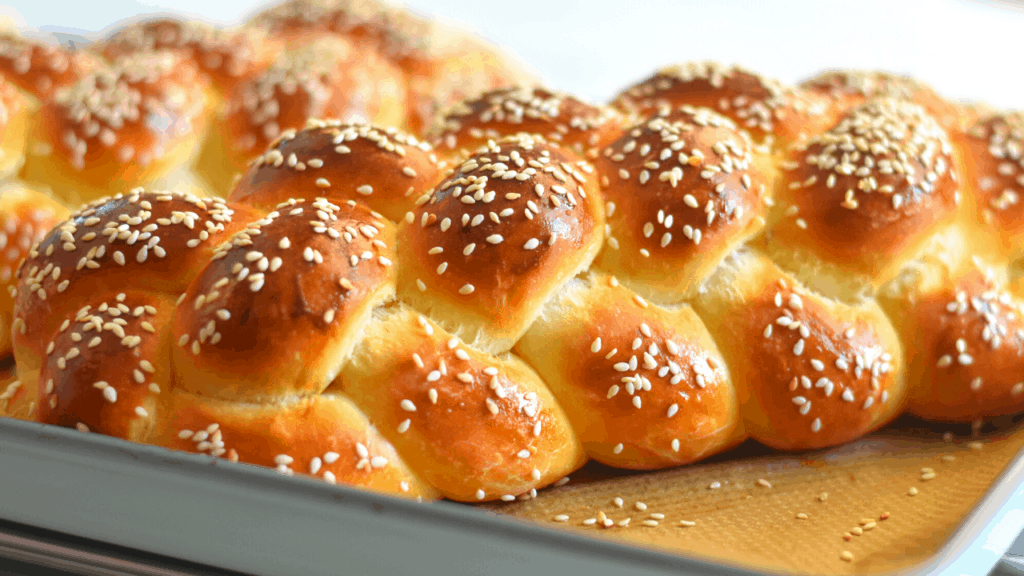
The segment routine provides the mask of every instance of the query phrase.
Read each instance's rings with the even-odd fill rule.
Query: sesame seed
[[[410,400],[404,399],[400,402],[400,406],[404,411],[411,412],[415,412],[416,408],[415,404]]]
[[[553,517],[554,521],[559,522],[565,522],[569,520],[569,516],[568,516],[564,514],[560,514]]]
[[[459,294],[466,295],[470,294],[474,292],[475,288],[472,284],[466,284],[458,290]]]
[[[916,487],[911,487],[908,491],[908,495],[910,496],[914,496],[918,494],[918,491]]]
[[[696,521],[684,520],[680,520],[680,525],[684,527],[691,527],[696,525]]]

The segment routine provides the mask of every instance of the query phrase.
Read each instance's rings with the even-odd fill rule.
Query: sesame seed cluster
[[[643,116],[649,116],[661,110],[685,104],[710,108],[729,118],[749,132],[754,141],[772,146],[777,138],[787,144],[798,138],[801,133],[814,132],[825,127],[830,111],[826,102],[811,93],[784,85],[778,81],[736,65],[727,66],[711,61],[695,61],[665,67],[643,81],[622,92],[610,103],[615,108]]]
[[[28,256],[33,246],[44,239],[48,231],[68,216],[68,209],[44,194],[16,184],[5,184],[0,187],[0,358],[7,357],[12,353],[11,330],[13,319],[14,292],[17,282],[15,273],[22,261]]]
[[[86,171],[101,155],[125,174],[157,165],[203,126],[212,96],[227,104],[199,158],[241,168],[222,199],[140,186],[86,205],[65,219],[58,211],[0,219],[0,281],[16,280],[10,326],[23,392],[0,398],[4,412],[79,429],[404,495],[465,501],[529,499],[591,459],[619,468],[650,469],[692,463],[750,438],[783,450],[817,449],[855,440],[907,410],[926,417],[967,422],[1024,410],[1022,297],[1008,270],[1020,256],[1015,209],[1024,167],[1024,122],[1016,112],[961,111],[920,82],[880,73],[834,73],[791,87],[736,66],[697,62],[663,68],[600,106],[539,86],[496,87],[503,73],[436,117],[423,138],[424,101],[436,106],[475,81],[446,72],[457,64],[492,70],[486,52],[449,53],[435,25],[370,2],[294,2],[264,13],[236,32],[167,20],[139,22],[102,42],[91,68],[76,72],[75,55],[51,49],[46,69],[32,45],[7,58],[14,70],[40,66],[54,89],[43,101],[54,146],[64,146],[72,170]]]
[[[454,28],[375,0],[313,2],[294,0],[259,13],[239,27],[227,29],[170,17],[155,17],[129,23],[84,49],[52,45],[13,32],[0,36],[0,77],[18,88],[14,99],[3,98],[4,107],[12,108],[29,132],[27,149],[24,134],[8,128],[0,145],[11,162],[0,157],[0,171],[18,170],[21,179],[51,190],[55,196],[73,205],[125,191],[125,186],[164,187],[186,181],[194,193],[224,195],[234,176],[282,134],[302,128],[308,117],[359,120],[420,132],[434,114],[464,95],[464,90],[487,89],[531,79],[520,66],[493,47]]]
[[[205,73],[215,78],[216,84],[227,89],[231,84],[252,71],[258,60],[257,48],[253,40],[245,35],[214,28],[201,22],[166,19],[142,20],[114,32],[102,43],[102,54],[109,61],[114,62],[127,55],[165,51],[180,54],[193,62]]]
[[[145,167],[161,155],[170,142],[192,130],[192,119],[199,111],[200,95],[189,85],[194,79],[174,56],[168,54],[127,57],[112,69],[103,69],[86,75],[78,82],[63,90],[57,90],[45,111],[62,120],[50,128],[55,133],[59,133],[59,141],[67,150],[72,167],[77,170],[108,161],[124,164],[133,163]]]
[[[598,148],[621,131],[624,118],[614,108],[587,104],[572,96],[540,87],[515,86],[486,92],[479,96],[458,102],[443,114],[438,115],[435,123],[428,132],[428,136],[441,150],[471,150],[485,144],[487,140],[496,140],[509,133],[522,132],[541,134],[548,140],[569,148],[581,156]]]
[[[0,35],[0,74],[8,81],[37,98],[44,99],[50,96],[58,88],[72,84],[84,73],[95,65],[94,59],[82,53],[71,52],[60,47],[42,43],[8,32]]]

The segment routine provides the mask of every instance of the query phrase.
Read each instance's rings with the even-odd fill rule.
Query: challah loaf
[[[538,86],[498,87],[509,76],[488,51],[438,39],[436,25],[368,3],[292,3],[260,14],[233,36],[164,23],[142,25],[111,39],[99,52],[124,64],[149,57],[175,63],[168,79],[196,92],[197,107],[222,94],[228,101],[199,162],[243,172],[218,199],[138,188],[84,207],[32,248],[18,275],[12,332],[22,392],[6,400],[8,414],[408,496],[472,501],[526,497],[593,459],[619,468],[652,469],[694,462],[750,438],[787,451],[835,446],[879,428],[904,411],[956,422],[1024,411],[1024,383],[1017,380],[1024,344],[1019,288],[1011,266],[1020,258],[1015,213],[1021,180],[1024,123],[1018,115],[950,104],[922,83],[883,73],[829,73],[792,87],[738,68],[700,61],[662,69],[600,107]],[[474,91],[423,128],[436,106],[456,95],[462,67],[468,67]],[[252,50],[225,65],[236,44]],[[182,73],[206,80],[181,83]]]

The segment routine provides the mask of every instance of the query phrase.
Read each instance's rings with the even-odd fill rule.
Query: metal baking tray
[[[591,575],[719,575],[750,576],[760,573],[729,565],[583,536],[459,504],[447,502],[419,503],[297,477],[286,477],[268,469],[159,448],[53,426],[0,418],[0,520],[219,569],[266,576],[291,575],[501,575],[585,573]],[[994,568],[1024,525],[1024,454],[1017,454],[951,537],[929,561],[891,574],[985,575]],[[102,565],[102,555],[75,554],[70,548],[33,552],[32,539],[9,534],[0,538],[0,556],[28,558],[48,554],[70,563]],[[147,574],[188,574],[153,567]],[[134,573],[123,559],[124,573]]]

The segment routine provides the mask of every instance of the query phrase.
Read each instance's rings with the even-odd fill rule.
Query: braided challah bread
[[[25,159],[19,178],[51,190],[54,196],[75,205],[141,185],[223,196],[239,172],[280,135],[302,128],[307,118],[324,117],[366,121],[419,133],[438,110],[479,91],[532,80],[532,75],[513,58],[464,31],[374,0],[294,0],[260,13],[236,29],[219,30],[204,24],[168,18],[152,18],[125,25],[83,50],[69,49],[10,34],[0,36],[0,75],[19,89],[0,84],[0,125],[5,124],[0,149],[0,174],[18,169]],[[30,134],[27,155],[23,154],[25,123]]]
[[[86,205],[34,246],[17,273],[12,334],[21,386],[0,408],[21,417],[408,496],[472,501],[526,497],[592,459],[623,469],[655,469],[695,462],[751,438],[782,450],[836,446],[879,428],[906,410],[931,419],[971,421],[1024,410],[1024,310],[1014,267],[1021,257],[1016,209],[1024,178],[1024,123],[1019,115],[949,103],[917,81],[876,72],[829,73],[792,87],[739,68],[696,62],[662,69],[600,107],[546,88],[523,86],[479,91],[437,116],[422,139],[401,128],[418,125],[404,116],[389,127],[347,119],[354,92],[322,92],[321,109],[343,118],[266,131],[245,146],[259,149],[222,199],[139,188]],[[279,9],[249,23],[282,49],[319,50],[317,42],[384,43],[416,62],[388,33],[414,25],[400,19],[381,28],[356,5],[350,12]],[[117,46],[171,46],[162,57],[188,60],[213,41],[199,31],[183,39],[141,27]],[[241,133],[225,124],[215,130],[227,145]],[[421,93],[411,88],[392,95],[407,103]]]

